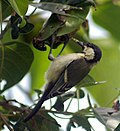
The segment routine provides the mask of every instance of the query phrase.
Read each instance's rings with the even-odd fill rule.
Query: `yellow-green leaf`
[[[19,16],[24,16],[26,14],[28,7],[28,0],[8,0],[12,7],[17,13]]]

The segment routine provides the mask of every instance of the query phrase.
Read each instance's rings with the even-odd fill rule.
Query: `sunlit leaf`
[[[45,83],[45,72],[47,71],[49,64],[50,63],[48,59],[47,52],[41,52],[35,49],[33,49],[34,51],[34,61],[31,67],[31,71],[30,69],[31,75],[31,85],[32,89],[38,89],[42,88],[42,87]]]
[[[91,70],[90,75],[95,78],[96,81],[107,81],[103,84],[100,84],[96,86],[93,87],[95,88],[87,88],[87,89],[92,95],[98,103],[102,106],[111,106],[111,105],[116,97],[119,93],[120,83],[119,84],[120,73],[119,66],[120,68],[120,63],[119,58],[120,60],[120,55],[119,44],[118,46],[117,41],[113,41],[113,40],[109,38],[107,39],[103,39],[94,41],[93,43],[97,44],[101,49],[103,53],[103,55],[101,61]]]
[[[24,76],[28,71],[32,63],[33,59],[33,55],[32,51],[28,45],[21,42],[14,41],[12,42],[5,43],[0,45],[0,78],[1,80],[5,80],[6,82],[6,84],[3,89],[1,89],[0,93],[1,93],[7,89],[18,83]]]
[[[93,16],[92,14],[94,20],[97,24],[101,26],[107,30],[112,34],[112,36],[118,40],[120,40],[120,35],[119,37],[120,31],[120,25],[119,27],[120,19],[119,14],[120,10],[120,6],[113,4],[112,1],[110,1],[103,4],[104,5],[97,6],[97,10],[93,12]],[[117,17],[117,21],[116,19]]]
[[[30,32],[26,32],[28,33],[23,35],[24,39],[25,42],[30,43],[37,34],[38,36],[38,34],[41,29],[43,25],[44,20],[45,21],[44,17],[43,19],[41,15],[43,14],[37,13],[35,14],[30,16],[28,20],[28,21],[34,25],[34,27]]]
[[[39,51],[34,48],[33,50],[34,54],[34,61],[31,67],[30,73],[31,71],[31,79],[32,77],[31,82],[32,89],[39,89],[43,87],[44,84],[45,86],[46,80],[46,73],[51,62],[51,61],[48,60],[48,57],[49,49],[45,52]],[[61,47],[59,48],[55,50],[54,50],[53,54],[54,52],[54,56],[56,56],[57,53],[58,55],[59,50],[60,52]]]

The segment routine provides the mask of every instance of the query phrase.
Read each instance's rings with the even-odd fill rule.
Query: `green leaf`
[[[56,101],[54,105],[51,107],[57,110],[58,111],[64,111],[64,103],[61,96],[58,96]]]
[[[69,99],[75,96],[75,92],[74,91],[70,91],[66,93],[61,95],[62,101],[64,102]]]
[[[83,10],[79,9],[72,9],[68,11],[68,15],[69,14],[73,16],[75,17],[67,16],[64,18],[66,22],[65,23],[63,27],[59,29],[58,33],[58,37],[59,36],[66,34],[67,34],[74,31],[79,29],[81,24],[85,21],[86,18],[89,11],[89,7],[85,8],[81,9]]]
[[[2,1],[0,1],[0,15],[1,13],[0,18],[0,27],[2,27]]]
[[[19,121],[13,126],[14,130],[15,131],[24,131],[26,126],[26,124],[21,121]]]
[[[106,2],[106,3],[99,6],[97,6],[97,10],[92,12],[92,14],[93,18],[96,23],[104,28],[109,31],[112,35],[112,36],[118,40],[120,40],[120,35],[119,37],[120,31],[120,25],[119,27],[120,23],[120,19],[119,15],[120,17],[119,11],[120,13],[120,6],[118,6],[112,3],[112,1],[108,2]]]
[[[65,5],[60,3],[61,2],[55,1],[59,3],[45,2],[47,3],[44,2],[39,4],[32,4],[36,7],[42,7],[42,9],[46,9],[46,8],[54,13],[52,14],[43,28],[40,32],[40,39],[41,41],[45,40],[49,37],[56,32],[56,36],[60,36],[70,33],[79,29],[81,24],[83,23],[86,18],[87,15],[89,11],[90,7],[88,7],[80,8],[75,6],[77,5],[73,6]],[[77,1],[80,5],[80,0],[79,2]],[[53,6],[54,8],[50,7]],[[67,11],[64,11],[65,10]]]
[[[89,75],[88,75],[81,81],[80,82],[77,86],[80,87],[84,87],[91,86],[95,84],[95,80]]]
[[[91,131],[91,126],[88,120],[85,116],[79,115],[74,115],[70,120],[70,122],[69,122],[67,127],[67,131],[70,131],[71,127],[70,126],[74,127],[75,128],[82,126],[86,131]],[[75,124],[76,122],[77,126]]]
[[[106,81],[97,82],[89,75],[88,75],[81,81],[80,82],[76,87],[77,88],[85,87],[92,86],[104,83]]]
[[[7,82],[3,89],[0,92],[1,93],[7,89],[13,86],[19,82],[25,75],[28,71],[32,63],[33,59],[33,55],[32,51],[28,45],[21,42],[13,41],[11,42],[5,43],[0,45],[0,80],[5,80]]]
[[[30,4],[33,6],[37,8],[39,8],[50,11],[53,13],[54,13],[67,16],[72,16],[68,14],[64,11],[64,10],[68,9],[66,10],[73,8],[77,9],[75,7],[71,7],[71,6],[59,3],[45,2],[41,2],[39,3],[35,4],[37,3]]]
[[[92,5],[95,6],[95,4],[93,0],[80,0],[82,1],[78,0],[41,0],[41,3],[50,3],[48,2],[53,3],[54,2],[55,3],[59,3],[73,6],[79,7],[83,7]]]
[[[104,39],[93,41],[93,43],[97,44],[101,49],[103,53],[103,55],[101,61],[91,70],[90,75],[94,77],[96,81],[106,81],[106,83],[95,86],[93,87],[95,88],[87,88],[87,89],[92,95],[99,104],[100,106],[104,106],[104,107],[108,106],[112,106],[114,99],[116,99],[116,95],[117,97],[119,93],[120,83],[119,84],[120,73],[120,69],[119,71],[120,65],[120,53],[118,41],[115,41],[110,38],[106,38],[108,39]]]
[[[31,71],[31,83],[32,89],[38,89],[43,88],[41,87],[45,84],[46,80],[45,77],[45,73],[46,73],[51,62],[51,61],[48,60],[49,49],[45,52],[39,51],[34,48],[33,47],[34,57],[34,61],[31,68],[30,73]],[[54,52],[54,56],[56,56],[61,49],[61,48],[62,47],[58,48],[55,50],[54,50],[53,54]]]
[[[26,14],[28,7],[28,0],[8,0],[12,7],[16,12],[18,15],[22,17],[23,16]]]
[[[52,107],[59,111],[64,111],[64,102],[69,99],[75,96],[75,92],[71,91],[69,92],[68,92],[62,95],[57,97],[57,99],[55,103]]]
[[[0,130],[3,130],[4,128],[4,123],[1,119],[0,124]]]
[[[77,4],[73,5],[75,4],[70,5],[70,3],[68,6],[68,4],[64,2],[65,3],[60,3],[54,2],[56,3],[52,2],[43,2],[30,4],[33,6],[37,8],[42,8],[40,9],[51,11],[53,13],[54,13],[66,16],[77,17],[73,14],[70,14],[69,11],[72,10],[80,10],[78,11],[83,10],[84,10],[80,4],[82,2],[78,1],[79,6],[75,5]]]
[[[85,94],[83,90],[81,89],[77,89],[76,93],[75,94],[74,98],[78,98],[76,99],[80,98],[80,99],[85,97]],[[77,97],[77,95],[78,95],[78,96]]]
[[[26,25],[24,27],[20,28],[20,33],[29,33],[31,30],[32,32],[32,30],[34,27],[34,25],[28,22],[26,22]]]
[[[28,21],[34,25],[34,27],[31,31],[26,34],[23,35],[24,41],[28,43],[30,43],[33,39],[36,35],[37,36],[43,25],[45,19],[43,19],[40,13],[36,13],[36,14],[30,16],[28,20]]]
[[[59,126],[60,126],[54,118],[53,118],[47,113],[43,111],[43,112],[38,113],[40,114],[36,113],[38,114],[34,116],[31,120],[27,122],[27,129],[30,131],[59,131]]]
[[[52,14],[48,20],[47,21],[45,25],[41,30],[39,36],[41,41],[45,40],[46,39],[52,35],[53,35],[53,33],[59,29],[59,28],[63,26],[63,21],[60,21],[57,16],[56,14]]]
[[[3,20],[10,15],[12,15],[10,14],[14,11],[13,10],[9,3],[5,0],[3,0],[2,3],[2,13],[1,11],[2,15],[2,18]]]
[[[78,98],[77,95],[76,91],[70,91],[66,93],[61,95],[62,96],[58,96],[56,101],[54,105],[52,107],[59,111],[64,111],[64,102],[71,98]],[[79,95],[80,99],[84,97],[85,95],[84,91],[80,89],[79,91]]]
[[[41,52],[37,50],[34,48],[33,47],[34,57],[34,61],[31,67],[30,74],[31,72],[31,88],[34,89],[38,89],[42,88],[42,87],[45,83],[45,72],[47,71],[50,61],[48,59],[48,55],[47,57],[48,53],[49,52]]]

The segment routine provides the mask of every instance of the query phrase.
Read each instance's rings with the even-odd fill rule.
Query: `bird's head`
[[[94,62],[92,63],[100,61],[101,57],[102,57],[102,53],[99,47],[91,43],[85,43],[81,42],[78,44],[82,47],[83,51],[82,51],[85,55],[85,59],[89,62]]]

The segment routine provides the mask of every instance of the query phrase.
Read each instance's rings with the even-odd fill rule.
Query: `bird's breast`
[[[55,59],[50,66],[46,74],[46,78],[48,82],[53,81],[55,81],[65,69],[72,61],[79,59],[83,59],[84,58],[84,54],[80,53],[71,53],[73,54],[69,54],[64,56],[60,56],[56,58]]]

